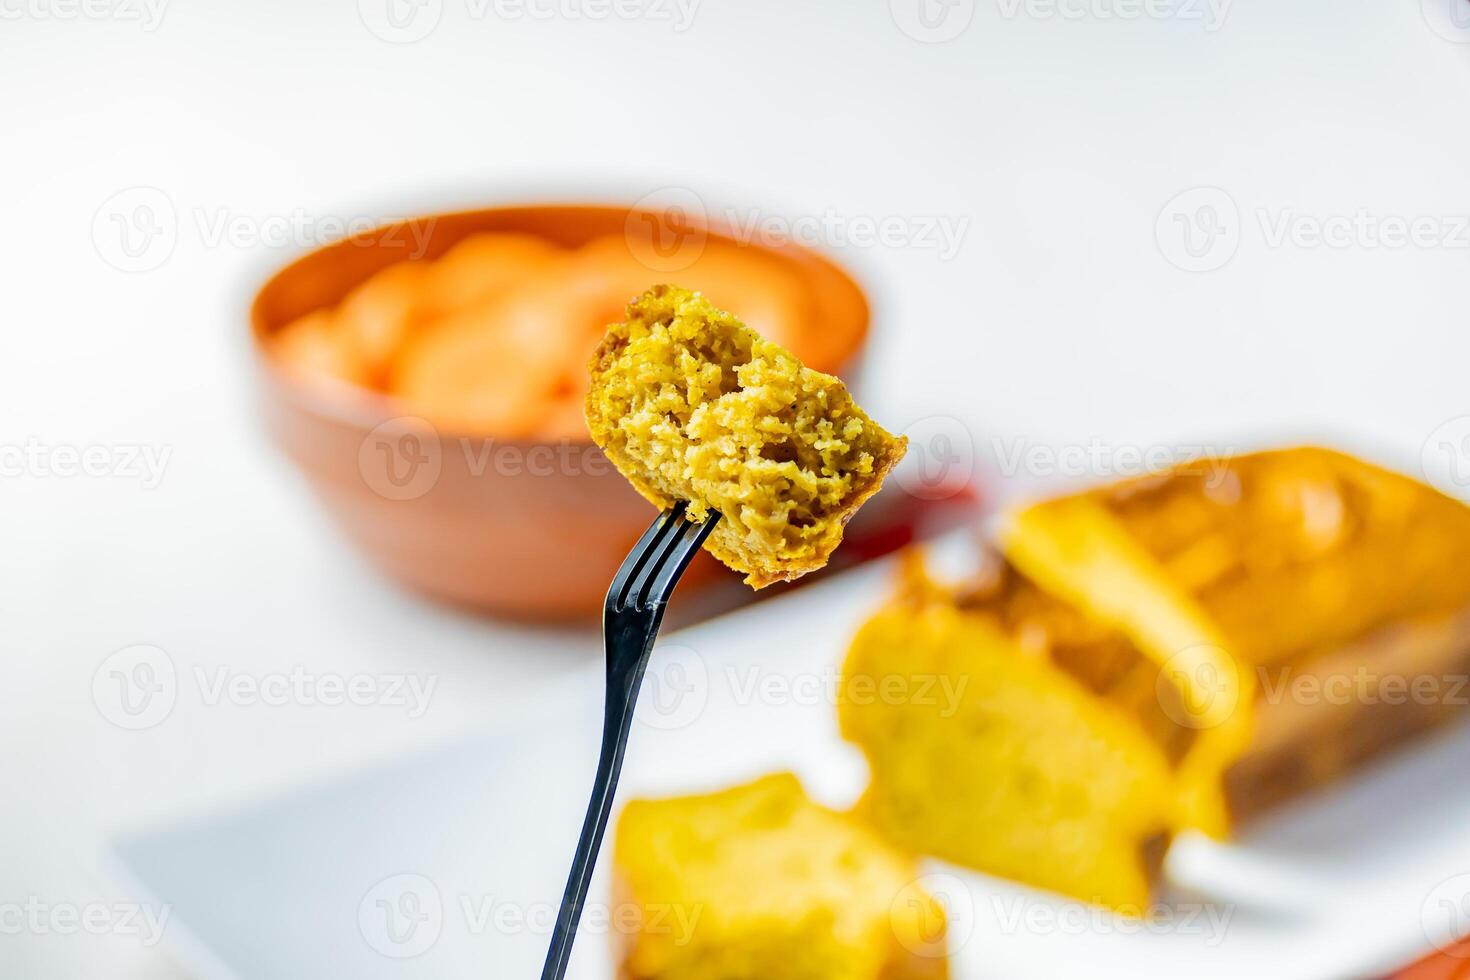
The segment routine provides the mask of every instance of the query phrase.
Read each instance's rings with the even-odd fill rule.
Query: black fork
[[[607,594],[604,609],[604,633],[607,669],[603,739],[595,782],[541,980],[562,980],[566,969],[598,853],[605,832],[627,744],[638,692],[668,600],[684,571],[718,520],[714,512],[698,525],[685,518],[685,504],[681,501],[661,514],[639,540],[620,567]]]

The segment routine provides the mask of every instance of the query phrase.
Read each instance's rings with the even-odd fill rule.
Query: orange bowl
[[[371,275],[400,260],[437,258],[463,238],[481,232],[530,232],[569,248],[609,235],[623,235],[633,254],[650,267],[649,282],[677,282],[681,248],[686,257],[711,240],[758,250],[788,264],[808,282],[828,359],[851,375],[867,336],[870,309],[863,291],[850,275],[816,251],[797,244],[742,244],[726,228],[643,208],[584,205],[503,206],[436,215],[394,223],[310,252],[274,274],[253,298],[250,317],[261,407],[270,436],[300,468],[336,523],[378,566],[400,582],[441,600],[518,618],[584,620],[598,616],[611,575],[654,514],[589,440],[502,440],[482,433],[454,432],[415,416],[413,407],[375,390],[304,377],[269,354],[266,343],[275,332],[313,310],[334,306]],[[690,589],[720,573],[714,560],[703,554],[685,580]]]

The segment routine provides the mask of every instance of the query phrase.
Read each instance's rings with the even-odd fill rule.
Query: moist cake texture
[[[943,906],[920,887],[918,864],[854,818],[811,803],[794,775],[781,773],[709,795],[629,802],[619,821],[614,849],[615,903],[613,922],[634,923],[636,928],[617,928],[620,976],[628,980],[940,980],[946,976],[946,919]]]
[[[792,353],[758,336],[734,316],[716,309],[697,292],[657,285],[628,305],[626,321],[610,326],[591,363],[592,382],[585,407],[590,435],[639,492],[661,509],[686,500],[691,518],[703,521],[713,510],[721,517],[705,546],[756,588],[795,578],[824,565],[841,541],[844,527],[904,454],[907,439],[890,435],[855,404],[840,379],[806,368]]]
[[[1148,902],[1151,880],[1174,822],[1170,753],[1148,736],[1161,727],[1152,671],[1127,638],[1045,595],[1008,565],[980,584],[959,591],[929,578],[916,554],[906,562],[899,594],[859,629],[846,660],[839,704],[840,731],[866,755],[872,778],[858,812],[897,846],[1135,914]]]
[[[860,629],[849,650],[839,711],[842,732],[868,756],[872,778],[861,809],[876,827],[900,846],[1116,908],[1138,910],[1146,904],[1169,838],[1187,829],[1226,839],[1240,822],[1349,773],[1387,750],[1464,714],[1464,699],[1451,695],[1470,660],[1470,508],[1420,483],[1340,453],[1305,447],[1212,459],[1020,508],[1002,519],[997,566],[958,588],[934,581],[912,562],[897,596]],[[856,685],[913,696],[857,697]]]

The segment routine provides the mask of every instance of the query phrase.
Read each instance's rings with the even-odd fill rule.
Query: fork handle
[[[654,621],[651,631],[631,630],[607,638],[614,655],[609,658],[602,743],[593,789],[542,975],[542,980],[562,980],[568,964],[579,921],[608,821],[626,749],[638,693],[654,643],[658,624]]]

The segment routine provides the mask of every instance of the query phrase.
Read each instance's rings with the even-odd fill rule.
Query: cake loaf
[[[1307,447],[1202,461],[1152,477],[1131,480],[1019,509],[1002,521],[999,556],[982,579],[960,586],[942,586],[911,566],[897,597],[859,631],[847,659],[845,684],[939,672],[962,694],[954,705],[844,698],[840,710],[843,732],[867,754],[873,776],[862,809],[881,831],[908,847],[1116,908],[1144,903],[1170,835],[1187,828],[1224,838],[1239,821],[1341,776],[1385,750],[1456,716],[1470,700],[1470,508],[1419,483],[1340,453]]]

